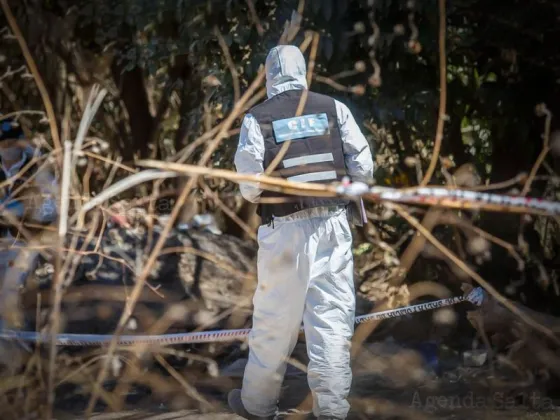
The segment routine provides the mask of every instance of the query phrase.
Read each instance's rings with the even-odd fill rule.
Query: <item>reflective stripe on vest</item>
[[[299,182],[313,182],[320,181],[335,180],[337,179],[337,175],[335,171],[323,171],[319,172],[315,172],[298,175],[286,178],[288,181]]]
[[[315,163],[330,162],[334,162],[334,157],[332,153],[324,153],[320,154],[309,155],[295,158],[286,159],[282,161],[283,167],[287,168]]]

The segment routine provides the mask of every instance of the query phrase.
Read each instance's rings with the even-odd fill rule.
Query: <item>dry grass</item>
[[[159,258],[167,253],[192,253],[221,267],[229,267],[232,276],[243,276],[245,292],[256,282],[254,275],[243,273],[210,255],[192,248],[165,249],[165,244],[180,212],[196,187],[202,185],[210,199],[227,214],[229,210],[218,194],[200,179],[217,178],[236,183],[254,181],[258,178],[209,167],[213,155],[227,137],[235,133],[235,125],[246,110],[265,96],[263,68],[242,94],[238,76],[222,36],[216,29],[216,35],[234,81],[235,106],[229,115],[178,155],[175,162],[149,161],[137,162],[135,168],[92,151],[86,135],[105,94],[105,89],[93,88],[73,144],[60,132],[44,84],[6,0],[0,0],[1,4],[42,96],[49,121],[53,146],[44,159],[53,158],[56,172],[62,179],[58,194],[60,215],[56,228],[58,240],[52,241],[52,233],[37,236],[27,233],[29,248],[39,248],[55,267],[52,284],[53,304],[44,323],[38,320],[37,330],[49,332],[52,339],[61,331],[67,316],[61,307],[88,244],[96,247],[95,252],[107,259],[116,259],[99,249],[100,239],[106,232],[108,220],[116,219],[109,206],[113,199],[147,183],[157,192],[158,182],[180,176],[188,177],[154,245],[136,261],[123,261],[123,265],[135,273],[135,283],[126,293],[124,308],[117,313],[118,319],[112,342],[107,348],[86,350],[75,356],[56,348],[54,340],[47,346],[35,346],[29,352],[6,342],[2,354],[16,369],[0,378],[1,418],[72,418],[56,411],[57,393],[65,384],[74,384],[76,394],[88,396],[85,413],[76,418],[110,419],[133,418],[167,419],[176,418],[209,419],[235,418],[227,414],[218,414],[223,408],[223,401],[214,395],[207,395],[199,389],[213,376],[208,372],[212,351],[209,346],[172,356],[189,360],[178,367],[170,365],[168,349],[139,346],[126,350],[118,347],[117,338],[127,330],[132,314],[143,309],[142,297],[147,293],[155,299],[161,298],[160,292],[148,280]],[[491,296],[554,345],[560,344],[557,334],[516,307],[430,232],[437,222],[426,217],[422,224],[411,214],[415,210],[393,202],[369,189],[358,194],[372,205],[380,204],[400,215],[417,233],[423,243],[430,242],[446,260],[487,290]],[[156,399],[172,401],[173,413],[151,414],[142,411],[124,412],[125,398],[133,383],[150,387]],[[341,194],[340,185],[323,185],[295,183],[272,177],[268,173],[258,179],[263,188],[296,195],[336,196]],[[531,213],[529,208],[436,198],[429,203],[446,209],[459,218],[457,210],[480,210]],[[150,334],[163,334],[189,310],[201,310],[171,306],[151,325]],[[437,164],[442,138],[445,104],[445,72],[441,71],[442,95],[434,156],[422,185],[430,180]],[[108,164],[112,167],[103,191],[95,195],[89,190],[88,180],[96,164]],[[468,220],[461,222],[455,220],[457,229],[474,233],[505,248],[519,260],[519,253],[512,246],[473,227]],[[543,152],[535,164],[523,191],[525,195],[548,151],[551,113],[545,108],[546,122]],[[353,352],[356,357],[380,323],[374,323],[357,328]],[[376,401],[376,405],[406,417],[422,418],[408,408]],[[360,89],[346,87],[332,79],[314,76],[312,64],[309,78],[357,93]],[[311,47],[312,56],[316,56],[319,34],[309,34],[301,48]],[[256,233],[231,210],[228,215],[253,239]],[[196,165],[182,164],[201,145],[206,145]],[[300,21],[296,18],[286,29],[282,41],[286,41],[299,29]],[[403,268],[408,271],[420,253],[411,248]],[[157,219],[153,206],[149,206],[147,235],[152,235],[153,221]],[[84,156],[91,158],[83,175],[78,177],[78,162]],[[133,172],[129,177],[112,182],[118,168]],[[224,392],[235,383],[230,380],[217,381],[213,384]],[[115,413],[94,414],[98,402],[102,402]],[[358,418],[367,418],[366,403],[357,401]],[[392,304],[390,293],[386,293],[377,310]],[[396,250],[387,245],[384,257],[396,259]],[[102,386],[108,378],[118,382],[112,391]],[[239,296],[238,304],[243,307],[250,296]],[[309,402],[308,397],[299,407],[303,410]],[[12,220],[25,233],[27,227]],[[446,52],[442,49],[440,60],[444,63]],[[159,196],[155,192],[150,199],[151,204]],[[372,238],[372,242],[381,247],[381,241]],[[523,416],[517,418],[559,418]],[[234,307],[224,318],[240,308]],[[433,214],[437,220],[444,212]],[[376,80],[380,78],[377,63]],[[407,204],[418,204],[412,199]],[[40,301],[36,311],[41,312]]]

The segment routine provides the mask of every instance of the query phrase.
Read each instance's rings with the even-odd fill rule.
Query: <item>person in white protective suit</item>
[[[228,396],[229,405],[236,414],[248,419],[271,419],[275,417],[280,390],[289,357],[294,349],[303,320],[309,360],[308,381],[314,400],[313,414],[321,419],[345,419],[349,410],[348,395],[351,386],[350,345],[354,330],[355,296],[353,276],[352,237],[349,221],[349,200],[333,198],[289,196],[264,190],[256,183],[244,183],[239,186],[243,197],[252,202],[259,202],[258,211],[263,221],[258,230],[258,286],[253,299],[254,307],[252,330],[249,337],[249,358],[244,375],[242,389],[232,390]],[[262,174],[279,153],[286,141],[290,141],[287,151],[272,174],[292,181],[330,183],[349,177],[354,181],[368,182],[373,178],[374,165],[370,148],[348,108],[337,100],[307,90],[305,58],[296,46],[280,46],[272,49],[266,60],[266,71],[268,100],[250,110],[243,120],[235,162],[238,173],[257,175]],[[270,197],[284,197],[284,202],[271,203]],[[296,115],[299,104],[303,105],[301,115]]]

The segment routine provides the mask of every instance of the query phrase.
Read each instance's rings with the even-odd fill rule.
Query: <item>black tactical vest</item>
[[[289,90],[274,96],[249,111],[257,121],[264,139],[265,150],[263,166],[265,170],[275,158],[286,141],[292,140],[288,150],[271,175],[298,182],[306,182],[329,183],[341,180],[347,173],[345,165],[342,140],[338,122],[335,101],[330,97],[308,91],[301,116],[295,117],[303,90]],[[263,224],[269,223],[273,217],[282,217],[304,209],[317,207],[349,204],[349,200],[338,198],[309,197],[290,195],[264,190],[261,196],[261,200],[280,198],[284,201],[280,203],[260,203],[257,210]]]

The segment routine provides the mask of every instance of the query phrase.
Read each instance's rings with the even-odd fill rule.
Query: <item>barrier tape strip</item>
[[[119,346],[129,346],[141,344],[148,344],[169,345],[226,342],[245,338],[250,334],[251,329],[237,329],[235,330],[223,330],[157,335],[125,335],[120,337],[117,342]],[[425,303],[363,315],[355,318],[355,322],[359,324],[370,321],[388,319],[429,310],[437,309],[467,301],[479,306],[482,302],[485,292],[480,288],[475,288],[466,296],[453,297]],[[102,346],[107,345],[112,341],[113,335],[77,334],[57,334],[56,345],[61,346]],[[50,342],[50,336],[41,334],[36,332],[26,331],[5,330],[0,332],[0,339],[19,340],[26,342],[45,343]]]
[[[337,188],[337,193],[349,196],[371,195],[377,200],[381,201],[398,202],[414,204],[436,205],[459,208],[476,207],[497,211],[525,212],[533,210],[552,215],[560,215],[560,202],[546,200],[534,197],[514,196],[457,189],[450,189],[438,187],[422,187],[407,189],[398,189],[383,187],[370,187],[366,184],[361,182],[341,184]]]

